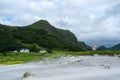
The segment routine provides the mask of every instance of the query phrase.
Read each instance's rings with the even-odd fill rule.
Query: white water
[[[55,60],[49,60],[49,59],[44,61],[33,63],[24,64],[20,65],[5,66],[1,66],[0,69],[0,80],[120,80],[120,58],[116,57],[102,56],[87,56],[73,57],[67,56],[69,57],[63,57],[59,59]],[[25,72],[27,72],[31,73],[31,76],[27,78],[22,78]]]

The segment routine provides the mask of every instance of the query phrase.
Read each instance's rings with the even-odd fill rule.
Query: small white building
[[[16,50],[14,51],[12,52],[14,53],[18,53],[18,51]]]
[[[21,49],[20,52],[29,53],[31,51],[28,49]]]
[[[47,50],[40,50],[39,53],[47,53]]]

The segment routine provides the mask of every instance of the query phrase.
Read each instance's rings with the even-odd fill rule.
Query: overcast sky
[[[24,26],[35,22],[36,21],[43,19],[49,21],[50,23],[58,28],[60,28],[67,29],[71,31],[77,36],[78,40],[83,41],[90,45],[103,45],[110,46],[120,42],[120,0],[0,0],[0,23],[10,25]]]

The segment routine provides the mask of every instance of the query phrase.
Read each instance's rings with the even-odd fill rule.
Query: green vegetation
[[[42,60],[44,58],[54,55],[52,53],[47,53],[47,54],[40,54],[40,53],[18,53],[18,54],[13,54],[13,53],[4,53],[4,54],[2,53],[0,54],[0,64],[10,65],[10,64],[20,64],[20,63],[26,63],[26,62],[30,62],[30,61],[39,61]],[[5,54],[5,55],[4,55]]]
[[[101,50],[106,50],[108,49],[104,46],[101,46],[96,49],[98,50],[100,51]]]
[[[26,71],[23,75],[23,78],[27,78],[32,75],[30,74],[32,73],[27,72]]]
[[[108,55],[109,56],[120,55],[120,51],[113,51],[108,50],[104,51],[90,51],[78,52],[74,52],[70,51],[72,52],[67,51],[63,51],[57,52],[65,55],[81,56],[84,56],[89,55],[93,56],[97,54],[98,55]]]
[[[119,50],[120,50],[120,43],[117,44],[109,48],[104,47],[106,46],[101,46],[96,49],[98,50],[116,50],[114,51]]]
[[[93,51],[79,52],[65,51],[53,51],[53,53],[47,53],[43,54],[37,53],[20,53],[16,54],[10,53],[6,53],[3,54],[2,52],[0,55],[0,64],[10,65],[11,64],[17,64],[29,62],[34,61],[32,62],[36,61],[34,62],[38,61],[43,60],[47,58],[56,59],[56,58],[60,58],[62,56],[72,55],[73,56],[78,56],[91,55],[92,56],[96,54],[101,55],[110,55],[108,56],[120,55],[120,51],[112,51],[106,50],[108,51]],[[3,55],[5,54],[6,54],[7,55]]]
[[[108,49],[111,50],[120,50],[120,43],[118,44],[117,44],[113,46],[110,48]]]
[[[76,51],[80,51],[91,50],[91,48],[88,49],[88,46],[85,44],[81,42],[78,42],[78,41],[74,34],[68,30],[65,30],[56,28],[50,24],[46,21],[45,20],[41,20],[39,21],[27,26],[19,27],[8,26],[0,24],[0,52],[4,52],[18,50],[18,52],[21,48],[25,48],[30,49],[30,51],[34,52],[38,52],[40,50],[44,48],[44,49],[61,50]]]

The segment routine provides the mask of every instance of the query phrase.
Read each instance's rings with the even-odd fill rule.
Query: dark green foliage
[[[110,50],[120,50],[120,43],[115,45],[112,47],[108,49]]]
[[[17,50],[18,50],[22,48],[26,48],[30,49],[30,50],[35,52],[39,51],[40,48],[37,47],[40,47],[41,47],[49,49],[58,49],[62,50],[79,51],[90,50],[90,47],[85,44],[86,43],[81,43],[77,41],[77,39],[73,33],[72,33],[68,30],[58,29],[51,25],[46,21],[45,20],[41,20],[28,26],[20,27],[13,27],[2,25],[0,25],[0,52],[10,51]],[[29,44],[33,46],[27,46],[23,44]],[[37,46],[36,45],[37,43]]]
[[[109,48],[104,47],[106,46],[101,46],[96,49],[99,50],[120,50],[120,43],[118,44],[117,44]]]
[[[23,46],[13,37],[13,36],[11,32],[12,29],[9,27],[2,25],[0,25],[0,52],[11,51],[19,49],[21,47]]]
[[[108,49],[104,46],[101,46],[96,49],[98,50],[106,50]]]
[[[46,49],[48,53],[53,53],[52,50],[48,49]]]
[[[82,50],[85,51],[89,51],[87,50],[91,51],[93,49],[91,47],[87,45],[83,42],[79,41],[79,45]]]
[[[26,71],[23,75],[23,78],[27,78],[32,75],[30,74],[32,73],[27,72]]]
[[[33,46],[28,47],[26,47],[30,49],[30,51],[37,52],[40,50],[38,49],[36,44],[31,45]]]

